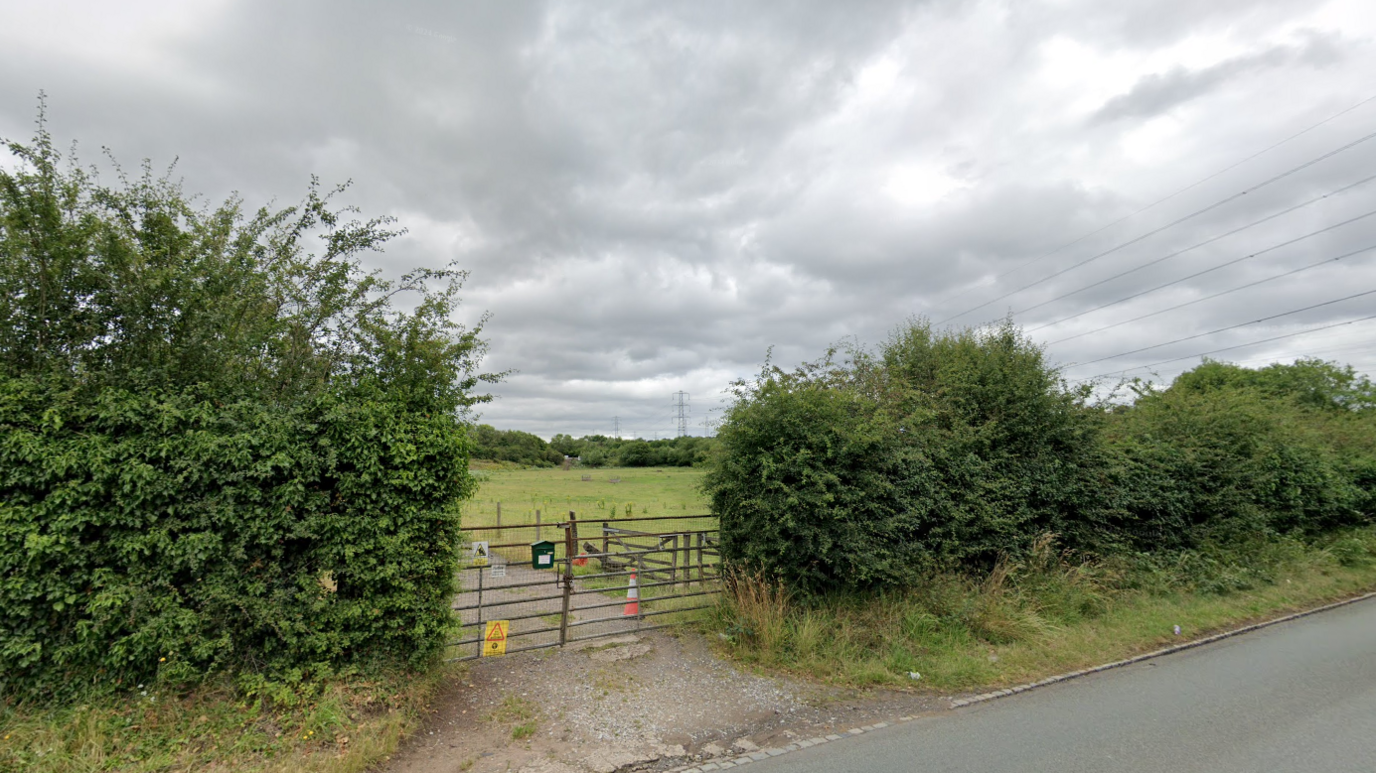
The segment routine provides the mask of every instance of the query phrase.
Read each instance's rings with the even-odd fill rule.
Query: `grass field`
[[[475,473],[481,482],[477,494],[463,505],[463,526],[496,526],[499,502],[503,526],[535,523],[535,512],[540,510],[542,522],[547,523],[565,520],[569,511],[575,511],[579,520],[588,521],[625,517],[703,515],[708,512],[707,501],[699,489],[703,473],[695,468],[628,468],[512,470],[480,470]],[[706,526],[674,522],[674,528],[699,528]]]

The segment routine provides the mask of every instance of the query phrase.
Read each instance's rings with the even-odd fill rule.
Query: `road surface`
[[[1293,771],[1307,773],[1376,773],[1376,600],[1370,600],[1198,648],[819,746],[750,764],[750,773],[918,772],[1025,773],[1092,773],[1124,771],[1238,773]]]

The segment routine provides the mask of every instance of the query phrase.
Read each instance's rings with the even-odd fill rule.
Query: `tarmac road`
[[[1205,646],[881,730],[753,763],[749,773],[820,773],[847,772],[1096,773],[1114,771],[1241,773],[1284,771],[1376,773],[1376,598]]]

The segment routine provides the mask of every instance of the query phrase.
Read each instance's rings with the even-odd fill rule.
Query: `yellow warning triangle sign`
[[[506,633],[507,621],[489,621],[487,624],[486,641],[506,641]]]
[[[509,621],[488,621],[486,625],[484,646],[480,654],[482,656],[504,655],[506,647],[509,625]]]

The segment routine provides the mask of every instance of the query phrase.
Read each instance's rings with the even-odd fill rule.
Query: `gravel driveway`
[[[780,745],[902,713],[911,714],[944,709],[948,702],[930,694],[891,692],[866,694],[748,673],[715,656],[708,642],[699,634],[658,631],[591,641],[583,644],[475,661],[453,679],[422,730],[382,769],[391,773],[429,773],[513,771],[528,773],[606,773],[626,769],[663,769],[760,747]]]

